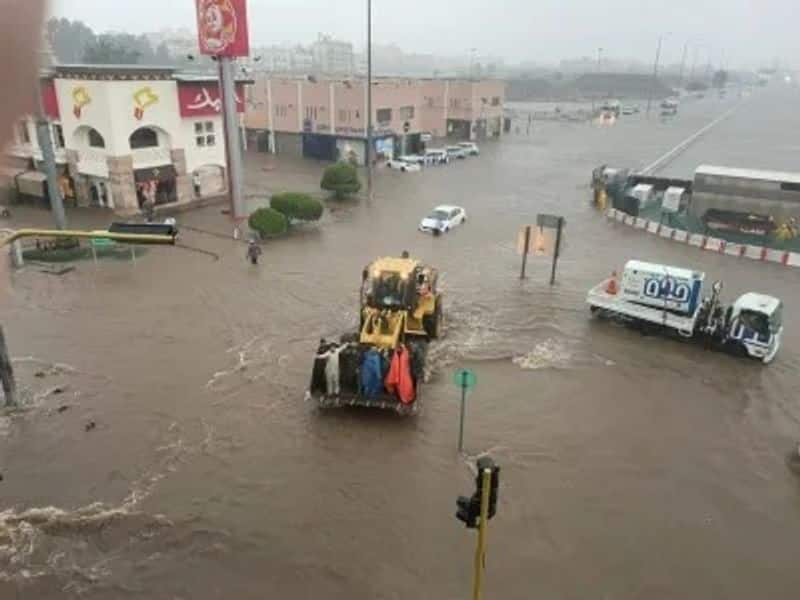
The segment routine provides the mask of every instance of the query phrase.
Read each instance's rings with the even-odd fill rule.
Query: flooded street
[[[472,490],[472,472],[456,451],[459,391],[451,384],[451,370],[466,365],[477,372],[478,384],[468,403],[465,446],[471,456],[488,450],[503,468],[499,510],[490,529],[485,596],[516,600],[535,598],[796,598],[800,583],[800,485],[784,464],[784,454],[800,437],[800,337],[798,272],[784,267],[715,255],[606,222],[590,205],[589,178],[596,165],[643,167],[735,104],[736,99],[688,101],[674,121],[625,116],[613,127],[551,122],[535,123],[533,132],[481,145],[482,156],[420,173],[378,172],[374,201],[331,203],[322,223],[267,244],[258,269],[244,262],[244,245],[203,231],[224,233],[228,227],[217,206],[179,216],[185,245],[218,254],[220,259],[183,249],[149,249],[133,264],[121,261],[85,262],[66,275],[0,271],[0,309],[26,407],[0,420],[0,598],[199,599],[299,598],[352,599],[463,598],[469,593],[475,537],[454,518],[456,496]],[[435,367],[422,415],[412,420],[375,412],[319,411],[302,400],[317,340],[354,329],[361,269],[373,258],[406,250],[442,270],[448,334],[431,349]],[[769,367],[591,320],[584,302],[587,290],[630,258],[695,267],[724,282],[726,299],[750,290],[776,295],[786,303],[785,345]],[[762,89],[665,170],[687,178],[702,161],[797,170],[798,89]],[[566,244],[555,287],[548,286],[548,260],[530,259],[527,280],[520,283],[516,233],[543,211],[567,217]],[[316,189],[322,165],[251,155],[248,168],[250,196],[290,187]],[[419,220],[433,205],[461,204],[470,216],[467,225],[437,239],[415,231]]]

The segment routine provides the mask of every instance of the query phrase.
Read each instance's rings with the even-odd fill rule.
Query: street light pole
[[[367,0],[367,121],[367,132],[366,130],[367,143],[365,153],[365,158],[367,165],[367,191],[368,199],[372,201],[373,195],[373,181],[372,146],[373,142],[372,97],[372,0]]]
[[[657,83],[658,67],[663,39],[664,35],[660,35],[658,39],[657,49],[654,63],[652,83],[648,97],[647,107],[646,111],[646,115],[649,117],[653,96],[655,92],[655,87]]]
[[[682,56],[680,71],[679,80],[679,88],[683,88],[684,74],[685,64],[687,56],[687,52],[689,43],[688,39],[684,45]]]
[[[35,86],[36,110],[36,127],[37,141],[42,153],[42,161],[45,169],[47,190],[54,220],[57,230],[66,230],[66,219],[61,192],[58,182],[58,177],[52,141],[50,125],[47,119],[43,105],[40,79],[37,73]]]

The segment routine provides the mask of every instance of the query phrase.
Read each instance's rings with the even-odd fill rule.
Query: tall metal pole
[[[468,375],[466,371],[462,372],[461,395],[460,416],[459,427],[458,450],[460,454],[463,450],[463,441],[464,429],[465,411],[466,403],[467,381]]]
[[[17,406],[17,397],[16,382],[13,371],[12,362],[6,344],[2,326],[0,326],[0,381],[4,395],[5,402],[5,406],[9,407],[13,407]]]
[[[683,87],[683,80],[686,59],[687,57],[688,43],[689,45],[688,39],[684,45],[680,69],[679,80],[679,88]]]
[[[653,70],[653,77],[651,87],[649,92],[647,105],[646,114],[649,117],[653,96],[655,92],[655,87],[657,83],[658,65],[660,57],[663,35],[658,37],[658,41],[657,50]]]
[[[373,132],[372,109],[372,13],[371,8],[372,4],[371,0],[367,0],[367,133],[367,142],[365,154],[365,158],[367,165],[367,194],[370,201],[373,197],[373,191],[372,136]]]
[[[229,172],[228,176],[232,208],[232,217],[237,223],[246,216],[244,201],[243,170],[243,160],[237,109],[233,60],[229,57],[218,57],[222,82],[223,117],[225,128],[227,153],[229,165]]]
[[[46,177],[47,189],[53,216],[56,228],[60,230],[66,229],[66,219],[61,192],[58,182],[58,177],[52,141],[50,125],[46,117],[42,99],[41,83],[37,74],[35,86],[36,110],[36,130],[38,144],[41,150]]]

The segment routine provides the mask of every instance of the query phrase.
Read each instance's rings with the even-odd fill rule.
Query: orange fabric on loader
[[[390,367],[384,382],[388,392],[397,394],[400,400],[404,404],[410,404],[414,402],[415,398],[415,392],[413,379],[411,373],[409,354],[405,346],[399,345],[393,356]]]

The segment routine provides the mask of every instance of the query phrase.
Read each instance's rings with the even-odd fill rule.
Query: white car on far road
[[[397,159],[391,159],[386,162],[386,166],[394,170],[405,172],[418,172],[422,170],[419,164],[405,160],[402,157]]]
[[[465,150],[466,154],[472,156],[478,156],[480,153],[479,148],[476,143],[470,142],[461,142],[457,145]]]
[[[465,210],[461,207],[449,205],[442,205],[437,207],[426,217],[421,222],[419,226],[419,230],[425,232],[431,232],[435,234],[444,233],[455,227],[464,223],[467,218]]]
[[[449,164],[449,156],[446,149],[432,149],[434,148],[426,150],[425,155],[426,158],[430,164],[438,165],[445,164]]]
[[[459,158],[457,159],[462,159],[466,158],[467,154],[464,148],[458,145],[454,145],[452,146],[447,146],[446,151],[450,159]]]
[[[425,156],[416,154],[407,155],[399,156],[398,159],[399,160],[410,163],[417,164],[421,166],[425,166],[427,164],[427,160]]]

